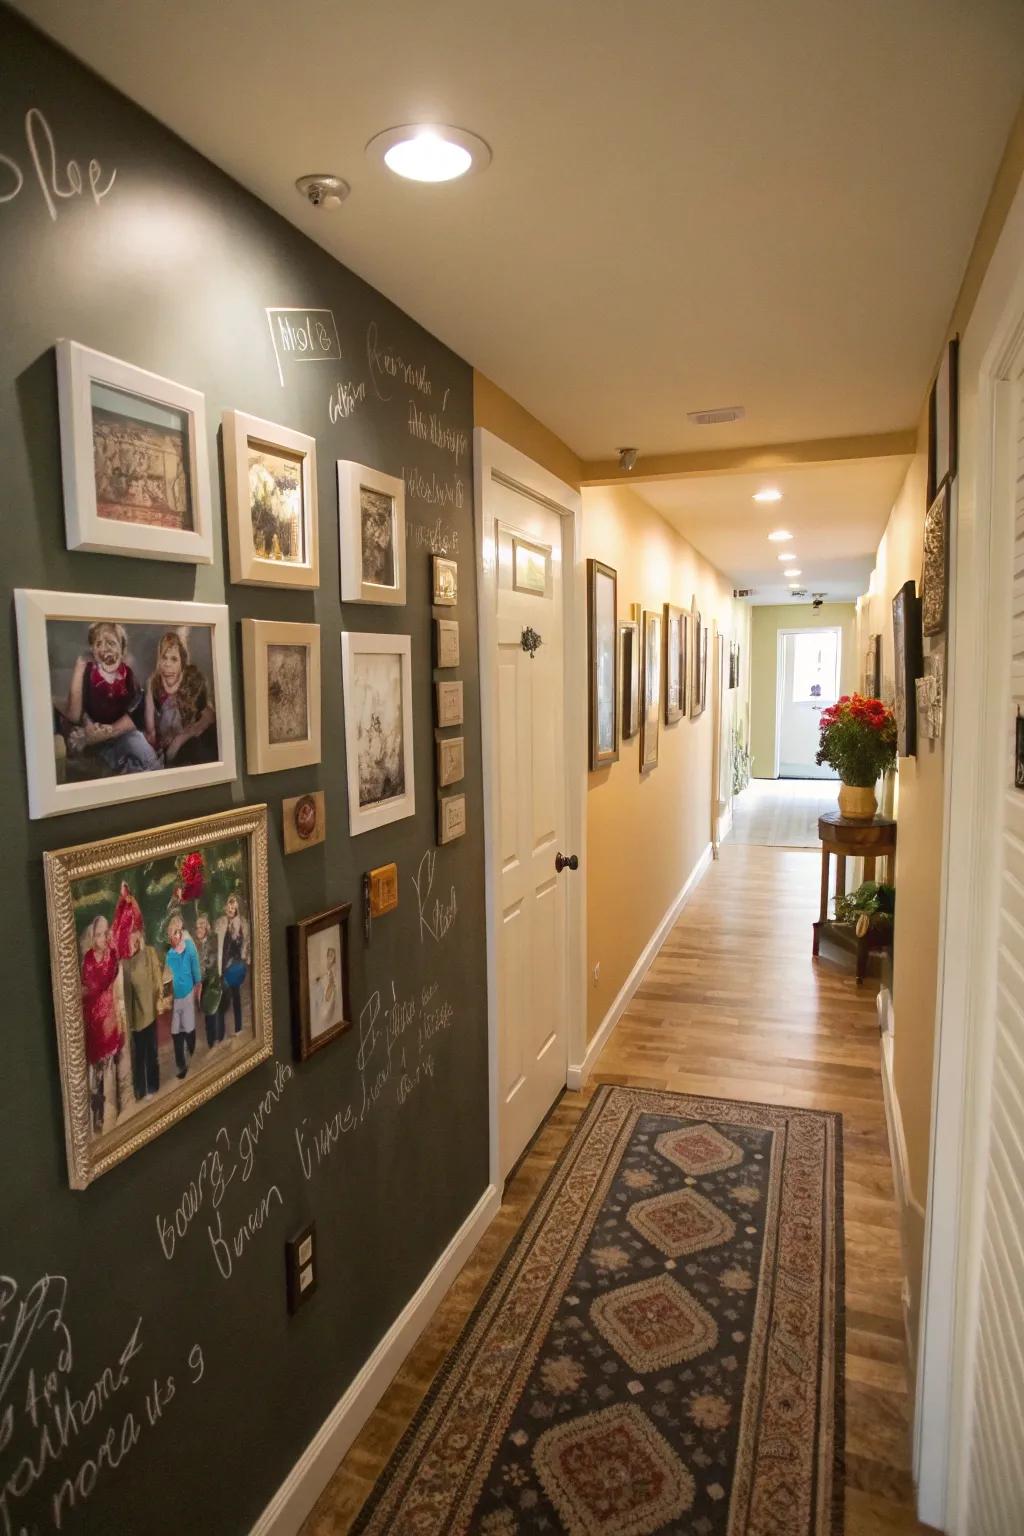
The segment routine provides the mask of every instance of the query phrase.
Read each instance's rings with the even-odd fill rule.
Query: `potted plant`
[[[879,938],[888,938],[891,934],[894,919],[895,891],[893,886],[881,882],[865,881],[854,892],[835,896],[836,922],[848,923],[854,927],[858,938],[870,933]]]
[[[850,820],[871,820],[876,812],[875,784],[880,776],[896,763],[897,729],[894,712],[877,698],[866,698],[856,693],[843,696],[833,705],[823,711],[820,720],[820,740],[816,760],[818,764],[829,763],[840,777],[839,808],[841,815]]]

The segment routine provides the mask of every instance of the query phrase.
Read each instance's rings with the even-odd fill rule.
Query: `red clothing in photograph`
[[[125,663],[119,664],[112,678],[108,679],[95,662],[91,661],[86,666],[83,681],[83,709],[90,720],[97,724],[113,724],[127,714],[137,701],[138,689],[132,669]]]
[[[122,1045],[122,1035],[117,1020],[112,988],[118,974],[119,962],[116,951],[111,944],[101,958],[92,948],[88,950],[82,963],[82,994],[83,1016],[85,1026],[87,1059],[90,1065],[97,1064],[113,1054]]]

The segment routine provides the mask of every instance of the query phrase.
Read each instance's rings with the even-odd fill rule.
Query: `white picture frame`
[[[37,819],[235,780],[236,776],[235,731],[228,609],[223,605],[22,589],[14,591],[19,650],[19,662],[30,819]],[[49,626],[67,621],[82,627],[80,644],[72,629],[67,632],[84,654],[91,625],[122,626],[128,639],[126,659],[132,656],[132,626],[143,626],[150,651],[154,630],[189,635],[208,629],[204,644],[209,654],[207,683],[216,725],[216,757],[208,761],[129,772],[123,771],[68,780],[66,738],[59,730],[60,703],[54,692],[54,664],[50,644]]]
[[[441,798],[438,803],[438,829],[437,842],[442,846],[464,836],[467,829],[466,793],[460,793],[455,795]]]
[[[314,623],[267,621],[244,618],[242,624],[247,771],[253,775],[318,764],[321,760],[321,701],[320,626]]]
[[[316,441],[312,436],[233,409],[222,414],[222,425],[230,579],[234,584],[311,589],[319,587],[319,524],[317,508]],[[253,493],[251,456],[254,452],[285,461],[296,461],[301,505],[296,533],[302,558],[277,557],[260,550],[253,524]]]
[[[436,666],[439,670],[457,667],[460,663],[460,633],[458,620],[434,618]]]
[[[213,524],[204,397],[201,392],[62,337],[55,345],[56,356],[63,488],[67,547],[72,550],[201,564],[213,562]],[[177,436],[178,425],[159,421],[160,412],[186,419],[187,452],[175,451],[173,462],[179,464],[170,493],[185,499],[192,526],[175,528],[101,513],[98,493],[94,409],[116,412],[120,395],[134,398],[142,415],[150,414],[150,421],[137,420],[135,430],[156,436],[162,429]],[[162,472],[166,484],[174,472],[167,456],[151,443],[152,467],[159,473],[144,477],[151,486]],[[140,493],[142,476],[123,490],[125,506],[132,506]]]
[[[406,596],[405,487],[402,479],[353,461],[337,460],[339,510],[339,548],[341,595],[343,601],[393,605],[405,605]],[[378,537],[372,540],[366,537],[374,528]]]
[[[407,635],[343,632],[341,637],[347,779],[350,835],[355,836],[415,814],[415,787],[411,637]]]
[[[439,729],[464,724],[464,695],[462,680],[443,680],[435,682],[436,722]]]
[[[458,606],[458,562],[452,558],[435,554],[432,559],[432,603],[436,606]]]

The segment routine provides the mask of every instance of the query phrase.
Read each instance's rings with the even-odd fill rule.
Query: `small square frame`
[[[315,624],[244,618],[242,625],[247,771],[254,775],[316,764],[321,761],[320,626]],[[268,679],[267,651],[271,645],[301,646],[307,650],[307,700],[309,733],[303,740],[274,743],[269,740]]]
[[[319,523],[317,507],[316,441],[314,437],[239,411],[231,410],[223,412],[222,425],[230,578],[234,584],[311,589],[319,586]],[[250,446],[301,460],[303,545],[307,557],[301,562],[278,561],[256,553],[253,537],[248,462]]]
[[[434,622],[436,667],[440,669],[456,667],[460,664],[460,643],[459,620],[436,618]]]
[[[349,982],[349,937],[348,926],[352,903],[342,903],[288,926],[288,945],[294,1046],[296,1059],[304,1061],[353,1027]],[[335,926],[340,927],[342,948],[340,975],[342,994],[342,1019],[314,1041],[311,1035],[310,1005],[307,958],[309,938],[316,933]]]
[[[341,593],[342,601],[387,605],[404,605],[406,601],[405,485],[403,479],[354,461],[337,460],[339,508],[339,548]],[[363,488],[390,498],[393,506],[392,538],[393,542],[394,584],[386,585],[365,581],[362,572],[363,561],[361,492]]]
[[[437,772],[439,788],[445,788],[462,781],[465,776],[465,744],[464,737],[447,737],[441,736],[436,739]],[[446,756],[450,756],[454,760],[446,763]]]
[[[442,846],[463,837],[466,833],[466,795],[461,793],[456,795],[441,798],[438,803],[438,818],[437,841]]]
[[[434,555],[432,559],[432,601],[435,606],[456,606],[458,602],[458,561],[445,556]],[[446,579],[450,575],[453,588],[449,591]]]
[[[464,724],[464,695],[462,680],[443,680],[435,683],[436,718],[437,726],[442,729]]]

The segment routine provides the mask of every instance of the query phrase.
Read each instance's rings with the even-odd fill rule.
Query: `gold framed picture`
[[[458,565],[454,559],[434,554],[432,564],[432,601],[435,606],[456,606],[458,601]]]
[[[378,918],[396,909],[399,903],[398,864],[393,862],[369,871],[367,875],[369,908],[371,918]]]
[[[266,806],[259,805],[43,854],[55,1009],[70,1187],[82,1190],[272,1054]]]

